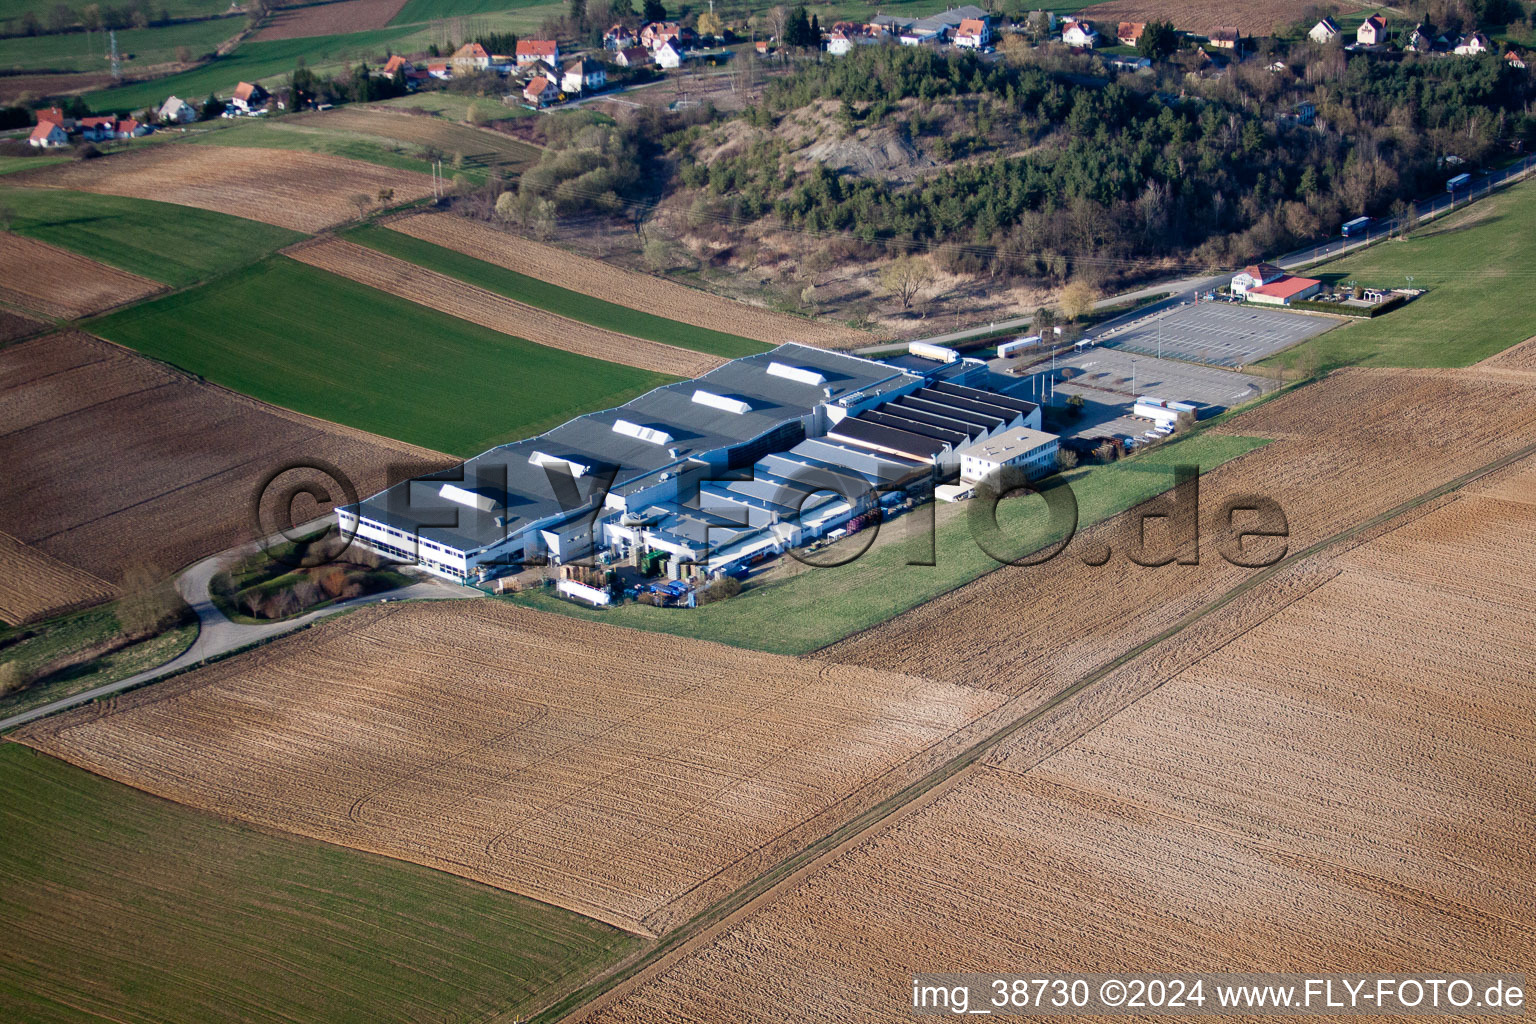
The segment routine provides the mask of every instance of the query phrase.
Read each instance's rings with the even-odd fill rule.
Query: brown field
[[[363,106],[346,106],[326,111],[300,114],[282,122],[287,126],[302,128],[323,128],[329,131],[354,132],[424,147],[431,146],[441,150],[450,159],[456,154],[463,155],[465,166],[520,171],[536,162],[541,152],[539,147],[504,133],[453,122],[442,118]]]
[[[0,463],[6,467],[7,486],[0,490],[0,529],[64,562],[112,581],[138,561],[166,572],[250,538],[250,505],[259,484],[270,472],[297,461],[322,458],[349,474],[361,496],[383,489],[391,466],[442,468],[453,461],[435,453],[274,408],[184,376],[165,366],[77,332],[33,339],[0,350]]]
[[[228,146],[160,145],[98,159],[49,168],[49,175],[37,184],[163,201],[226,213],[310,233],[353,218],[358,214],[350,199],[357,194],[375,195],[381,188],[393,188],[396,203],[431,195],[431,178],[425,175],[332,156],[293,151]]]
[[[10,625],[18,625],[110,599],[115,593],[113,587],[97,577],[59,561],[5,533],[0,532],[0,621]]]
[[[997,696],[945,684],[586,623],[488,601],[374,608],[117,701],[113,710],[58,717],[23,734],[24,741],[102,774],[168,798],[266,825],[455,872],[638,931],[659,930],[763,871],[763,860],[812,819],[857,807],[856,791],[888,792],[902,776],[901,765],[933,755],[953,734],[997,706]]]
[[[4,344],[42,329],[46,326],[43,322],[4,310],[0,310],[0,345]]]
[[[425,214],[396,219],[387,224],[393,229],[548,282],[620,305],[625,305],[693,325],[774,344],[793,341],[830,348],[851,348],[871,343],[871,336],[851,328],[780,314],[622,268],[503,232],[483,222],[446,214]]]
[[[1061,555],[1040,567],[1008,567],[820,653],[827,659],[1023,694],[1053,692],[1119,652],[1130,649],[1253,574],[1230,564],[1216,552],[1216,515],[1225,497],[1257,493],[1275,498],[1286,512],[1294,552],[1531,442],[1536,426],[1536,390],[1520,378],[1469,371],[1348,370],[1270,402],[1219,429],[1277,440],[1201,478],[1201,564],[1144,568],[1125,558],[1124,526],[1117,520],[1085,532]],[[1095,545],[1107,543],[1115,554],[1101,567],[1086,566],[1081,557]]]
[[[1081,14],[1101,27],[1101,31],[1113,37],[1116,24],[1121,21],[1171,20],[1175,27],[1181,30],[1204,34],[1218,27],[1236,27],[1245,35],[1266,35],[1298,22],[1320,6],[1311,0],[1283,0],[1262,4],[1235,4],[1211,0],[1178,0],[1160,3],[1147,0],[1110,0],[1083,8]],[[1360,5],[1345,3],[1346,10]]]
[[[1536,373],[1536,338],[1531,338],[1474,365],[1474,369],[1501,372]]]
[[[344,240],[332,238],[298,244],[284,252],[291,258],[476,324],[539,344],[599,359],[686,378],[696,377],[726,361],[722,358],[598,328],[542,310],[411,263]]]
[[[71,319],[142,298],[162,289],[160,284],[37,240],[0,232],[0,262],[6,269],[0,280],[0,300],[56,318]]]
[[[110,71],[78,73],[11,75],[0,76],[0,103],[10,104],[23,99],[70,95],[107,87],[114,83]]]
[[[406,0],[344,0],[337,2],[277,11],[265,27],[250,38],[257,41],[289,39],[340,34],[383,28],[403,7]]]
[[[1536,765],[1536,692],[1529,684],[1529,638],[1536,629],[1536,507],[1468,491],[1392,521],[1372,541],[1324,560],[1311,580],[1230,637],[1074,742],[1043,757],[1033,740],[1008,744],[912,814],[851,848],[590,1015],[606,1024],[653,1021],[900,1020],[909,1018],[910,976],[919,971],[1192,971],[1428,972],[1450,961],[1469,971],[1522,972],[1536,951],[1528,909],[1536,893]],[[1536,475],[1529,458],[1509,480]]]

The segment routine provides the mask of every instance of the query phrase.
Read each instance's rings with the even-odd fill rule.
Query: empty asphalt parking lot
[[[1096,338],[1100,346],[1143,354],[1231,367],[1246,365],[1336,327],[1339,322],[1333,318],[1225,302],[1209,302],[1181,307],[1150,317]]]

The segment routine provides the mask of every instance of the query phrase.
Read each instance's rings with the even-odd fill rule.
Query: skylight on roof
[[[585,476],[590,472],[591,466],[570,459],[554,456],[541,452],[535,451],[529,457],[529,462],[535,466],[562,465],[566,467],[573,477],[580,478]]]
[[[813,386],[819,387],[825,384],[826,378],[824,374],[808,368],[794,366],[776,361],[770,361],[766,372],[771,375]]]
[[[692,401],[709,407],[739,415],[751,411],[751,405],[745,400],[723,396],[701,389],[696,389],[693,394]]]
[[[669,445],[673,440],[673,436],[668,432],[659,428],[647,427],[622,419],[618,419],[613,424],[612,431],[660,446]]]

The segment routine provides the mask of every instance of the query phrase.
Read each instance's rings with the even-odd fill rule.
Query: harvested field
[[[1145,568],[1128,560],[1128,516],[1080,534],[1062,554],[1039,567],[1006,567],[954,592],[820,652],[831,660],[997,689],[1014,694],[1051,691],[1148,638],[1253,574],[1230,564],[1217,552],[1220,504],[1227,498],[1244,494],[1266,495],[1280,503],[1288,519],[1290,551],[1295,551],[1529,443],[1536,425],[1536,394],[1525,381],[1466,371],[1412,371],[1350,369],[1267,403],[1217,430],[1278,440],[1201,478],[1201,563]],[[1082,559],[1106,545],[1113,551],[1109,561],[1095,568]]]
[[[8,311],[0,310],[0,345],[35,332],[45,327],[45,323]]]
[[[417,199],[431,194],[430,176],[332,156],[285,150],[223,146],[160,145],[50,169],[52,173],[35,182],[85,191],[136,197],[213,210],[301,231],[315,232],[355,217],[354,195],[374,195],[382,188],[393,189],[396,203]]]
[[[1509,372],[1536,373],[1536,337],[1533,337],[1474,365],[1474,369]]]
[[[16,625],[56,615],[71,609],[101,602],[114,597],[114,588],[97,577],[64,563],[0,531],[0,621],[10,625]]]
[[[328,461],[350,476],[360,495],[384,488],[392,468],[442,468],[452,461],[432,452],[277,409],[190,379],[162,365],[78,332],[34,339],[0,350],[0,464],[6,466],[9,485],[0,492],[0,528],[52,557],[112,581],[138,561],[167,572],[251,537],[250,504],[260,482],[279,467],[318,458]],[[294,509],[301,521],[319,510]]]
[[[552,348],[674,376],[692,378],[724,363],[722,358],[601,329],[551,313],[414,264],[344,240],[331,238],[304,243],[284,251],[291,258],[475,324]]]
[[[373,608],[116,701],[112,711],[61,716],[22,732],[24,742],[158,795],[242,819],[451,871],[635,930],[662,930],[761,872],[805,840],[794,833],[819,815],[839,819],[900,786],[911,763],[930,763],[953,734],[999,705],[997,696],[929,681],[621,630],[484,601]]]
[[[338,2],[278,11],[272,15],[267,25],[251,37],[252,41],[280,40],[335,35],[384,28],[404,6],[405,0],[343,0]]]
[[[446,214],[425,214],[400,218],[387,224],[393,229],[500,266],[601,299],[649,311],[683,322],[776,345],[792,341],[829,348],[852,348],[871,343],[872,337],[854,329],[776,313],[647,275],[633,273],[614,266],[498,230],[489,224]]]
[[[114,79],[108,71],[82,73],[9,75],[0,76],[0,103],[13,104],[25,97],[34,98],[71,95],[102,88],[111,85]]]
[[[1214,0],[1177,0],[1173,3],[1158,3],[1147,0],[1111,0],[1083,8],[1080,15],[1106,27],[1108,36],[1113,37],[1116,24],[1121,21],[1147,22],[1157,20],[1170,20],[1180,30],[1206,34],[1218,27],[1235,26],[1245,35],[1270,35],[1307,17],[1319,8],[1309,0],[1278,0],[1274,3],[1235,5]]]
[[[1009,963],[1049,972],[1201,971],[1430,972],[1449,959],[1470,971],[1518,972],[1536,955],[1536,933],[1526,909],[1536,895],[1532,821],[1536,821],[1536,691],[1529,686],[1529,637],[1536,628],[1530,580],[1536,567],[1536,508],[1464,492],[1387,524],[1371,541],[1327,561],[1290,593],[1184,668],[1126,708],[1058,752],[1011,743],[888,830],[875,834],[587,1018],[607,1023],[659,1021],[904,1020],[912,1013],[903,980],[920,971],[994,971]]]
[[[0,281],[0,300],[61,319],[72,319],[129,302],[157,292],[162,285],[40,241],[0,232],[0,264],[7,269]]]

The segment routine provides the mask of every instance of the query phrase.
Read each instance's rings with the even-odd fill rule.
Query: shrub
[[[18,662],[7,662],[0,665],[0,696],[7,695],[18,692],[26,687],[30,681],[27,675]]]

